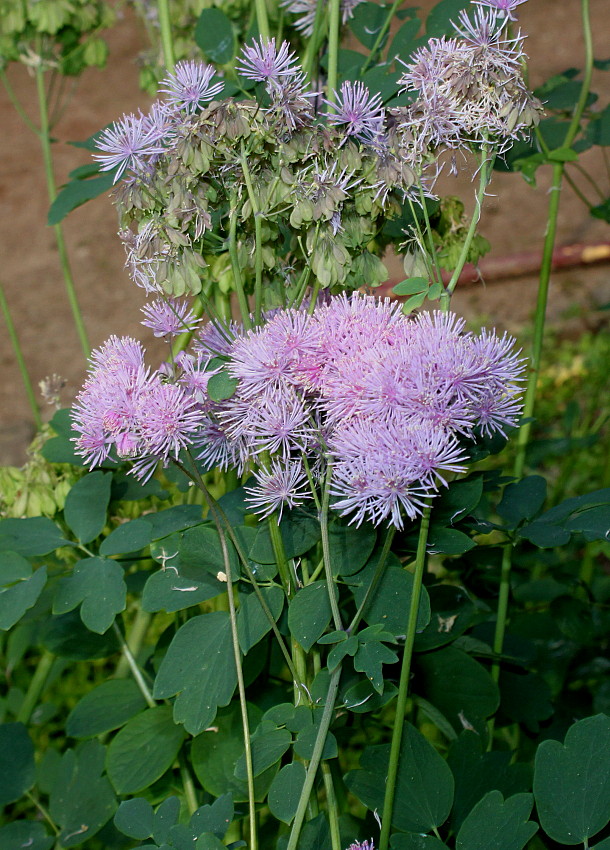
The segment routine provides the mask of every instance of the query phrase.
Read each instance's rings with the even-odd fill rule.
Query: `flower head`
[[[291,508],[298,506],[309,496],[307,478],[302,465],[296,461],[285,461],[273,459],[269,468],[263,467],[258,471],[254,471],[254,477],[257,482],[255,486],[248,486],[244,488],[248,494],[246,501],[250,508],[264,517],[278,510],[280,520],[284,506]]]
[[[257,81],[277,80],[281,77],[291,75],[299,71],[298,61],[289,48],[289,42],[283,41],[278,51],[275,39],[264,39],[261,35],[260,42],[254,42],[252,46],[244,47],[241,58],[236,66],[238,73],[247,78]]]
[[[194,330],[199,321],[186,300],[168,298],[166,299],[157,299],[143,307],[142,311],[146,317],[141,323],[153,330],[154,337],[170,337]]]
[[[144,116],[138,117],[130,113],[103,131],[96,142],[96,146],[101,153],[94,153],[92,157],[99,162],[101,172],[118,168],[113,182],[118,180],[128,168],[136,173],[143,171],[149,159],[163,151],[158,129],[147,121]]]
[[[334,102],[324,101],[335,109],[329,113],[327,119],[329,123],[340,126],[347,137],[351,136],[367,144],[376,144],[383,132],[385,114],[379,94],[372,96],[367,88],[360,82],[353,83],[348,81],[343,83],[339,93],[334,92]]]
[[[474,0],[472,1],[478,5],[495,9],[496,9],[509,20],[515,21],[517,17],[513,14],[516,7],[527,1],[525,0]]]
[[[202,104],[209,102],[222,92],[224,86],[222,82],[211,85],[211,80],[215,73],[215,69],[203,63],[195,61],[181,61],[175,66],[175,71],[163,79],[159,88],[159,93],[165,93],[169,102],[178,109],[187,113],[195,113]]]

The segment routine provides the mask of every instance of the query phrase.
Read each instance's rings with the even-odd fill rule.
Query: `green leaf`
[[[0,807],[17,800],[34,786],[35,776],[34,748],[25,726],[21,723],[6,723],[0,725]]]
[[[469,5],[469,0],[442,0],[433,7],[428,16],[426,22],[426,36],[428,39],[432,37],[437,37],[453,33],[452,21],[458,22],[459,12]]]
[[[101,471],[96,471],[88,474],[76,482],[71,489],[66,498],[64,509],[64,519],[81,543],[87,543],[98,537],[106,523],[106,517],[110,494],[112,475]]]
[[[168,561],[165,568],[149,576],[144,587],[142,599],[142,607],[144,611],[153,612],[164,610],[170,613],[184,609],[215,597],[226,590],[226,583],[218,581],[211,576],[205,574],[200,579],[184,578],[177,574],[173,565],[174,561]]]
[[[456,841],[456,850],[522,850],[539,827],[536,823],[528,820],[533,806],[533,796],[529,794],[516,794],[505,801],[500,791],[492,790],[474,807],[460,828]]]
[[[385,21],[387,14],[386,10],[382,7],[372,2],[360,3],[353,11],[353,16],[349,22],[349,27],[357,39],[368,49],[372,49],[377,39]]]
[[[341,575],[346,576],[355,574],[365,565],[375,546],[377,535],[376,530],[371,525],[365,524],[357,528],[353,526],[334,521],[329,524],[329,539],[330,561],[332,567],[333,575]]]
[[[384,684],[384,692],[380,695],[374,690],[370,681],[363,679],[355,685],[350,686],[343,695],[342,700],[342,705],[347,709],[355,713],[367,713],[377,711],[394,698],[398,691],[395,685],[387,681]]]
[[[419,655],[417,661],[422,677],[422,692],[426,694],[426,698],[446,716],[459,733],[468,724],[481,733],[485,730],[486,718],[499,707],[499,688],[484,667],[465,653],[451,646]]]
[[[311,516],[301,511],[295,510],[289,512],[285,512],[280,523],[280,531],[285,551],[286,558],[290,559],[304,554],[320,540],[320,529],[317,517]],[[258,563],[265,564],[272,564],[276,561],[267,523],[259,523],[256,535],[248,556]]]
[[[214,729],[204,732],[194,739],[191,751],[193,768],[197,777],[206,791],[216,797],[230,793],[236,803],[248,801],[248,792],[246,783],[235,776],[233,768],[244,751],[243,729],[239,704],[234,703],[226,709],[220,709],[214,721]],[[255,799],[261,802],[265,797],[276,772],[278,766],[274,765],[254,780]],[[254,706],[248,705],[248,716],[251,729],[258,725],[262,712]]]
[[[606,146],[610,146],[610,104],[600,112],[595,115],[588,123],[585,134],[586,138],[594,145]]]
[[[112,625],[117,614],[126,608],[126,588],[123,569],[117,562],[96,557],[89,557],[76,563],[70,576],[61,580],[56,593],[53,606],[53,614],[63,614],[80,606],[81,619],[88,629],[99,634],[104,634]]]
[[[316,581],[300,589],[291,601],[288,611],[288,624],[292,635],[306,651],[309,651],[328,626],[332,615],[326,581]]]
[[[610,772],[607,767],[610,762],[610,716],[599,714],[574,723],[567,732],[564,745],[554,740],[545,740],[539,746],[536,753],[534,779],[534,792],[539,818],[543,829],[556,842],[571,845],[586,843],[610,822]]]
[[[224,837],[234,817],[234,809],[233,800],[231,794],[224,794],[217,798],[212,804],[202,806],[191,816],[190,823],[191,828],[198,834],[205,832],[215,834],[220,840]]]
[[[390,844],[391,850],[447,850],[447,845],[434,836],[415,833],[395,833],[390,840]]]
[[[515,529],[523,520],[533,519],[543,506],[546,496],[546,480],[537,474],[523,478],[520,482],[507,485],[504,490],[502,499],[497,509],[501,517],[506,521],[508,528]]]
[[[570,595],[566,594],[557,597],[551,602],[550,611],[560,630],[568,639],[584,645],[596,642],[595,626],[592,615],[591,605]]]
[[[398,567],[388,566],[380,579],[376,590],[363,612],[364,620],[370,624],[382,624],[385,629],[394,635],[404,635],[407,627],[408,614],[413,588],[413,578],[412,574]],[[353,580],[360,582],[353,587],[354,598],[358,606],[363,602],[378,560],[378,556],[375,552],[365,569],[356,575]],[[430,621],[430,603],[426,588],[422,588],[416,631],[422,631]]]
[[[226,580],[225,572],[226,568],[222,548],[217,530],[209,525],[199,525],[185,530],[181,537],[181,541],[179,545],[179,564],[172,560],[168,562],[168,568],[176,567],[182,577],[205,581],[211,576],[215,578],[219,575]],[[239,576],[239,561],[233,544],[227,539],[227,547],[229,555],[230,566],[233,580],[237,580]]]
[[[394,286],[391,291],[397,296],[412,295],[428,292],[429,282],[426,278],[420,277],[412,277],[402,281]]]
[[[48,836],[42,823],[24,820],[20,820],[9,823],[0,829],[0,846],[5,850],[39,850],[51,850],[55,842],[53,837]]]
[[[429,595],[432,612],[430,622],[422,632],[416,636],[415,651],[423,651],[439,647],[451,642],[460,635],[471,625],[476,613],[475,607],[464,588],[442,584],[429,586],[427,590]]]
[[[552,162],[570,162],[577,161],[579,157],[578,153],[571,148],[562,147],[550,151],[547,155],[548,160]]]
[[[253,776],[257,777],[270,767],[278,762],[291,745],[292,741],[291,733],[285,729],[274,729],[266,731],[259,728],[251,738],[251,745]],[[235,768],[235,776],[242,781],[247,779],[246,761],[244,753],[237,761]]]
[[[457,555],[464,554],[477,546],[476,542],[466,534],[458,529],[446,528],[432,524],[430,528],[427,547],[428,554],[440,554]]]
[[[111,679],[98,686],[81,698],[68,716],[66,724],[66,732],[70,737],[85,738],[102,734],[120,727],[145,707],[146,703],[136,683],[129,679]]]
[[[503,670],[500,675],[501,710],[510,720],[524,725],[531,732],[536,734],[539,730],[539,722],[548,719],[554,712],[551,689],[544,679],[534,673],[515,673]]]
[[[75,750],[67,750],[63,755],[59,764],[50,796],[49,811],[54,821],[63,828],[58,839],[64,847],[72,847],[83,843],[98,832],[113,816],[117,806],[115,796],[107,778],[101,775],[104,767],[105,749],[98,741],[89,741],[82,744]]]
[[[176,825],[180,812],[180,800],[175,796],[165,797],[162,803],[158,807],[153,818],[153,839],[160,845],[164,845],[170,838],[172,827]]]
[[[410,724],[405,724],[402,738],[396,788],[396,800],[401,802],[394,808],[393,825],[399,829],[424,834],[444,823],[450,812],[454,791],[454,780],[447,763],[417,729]],[[366,747],[361,758],[362,769],[348,773],[345,779],[349,789],[371,810],[382,811],[389,757],[389,745]]]
[[[216,836],[210,833],[205,833],[199,836],[195,845],[195,850],[225,850],[225,846],[221,840]]]
[[[232,25],[230,19],[219,8],[208,8],[203,10],[197,21],[194,35],[196,43],[209,61],[221,65],[230,62],[234,54],[234,38]]]
[[[12,551],[27,557],[43,556],[63,546],[72,545],[63,535],[59,528],[49,519],[44,516],[20,519],[9,518],[0,520],[0,551]]]
[[[0,586],[9,585],[19,581],[28,579],[32,574],[32,566],[29,560],[15,552],[5,551],[0,553]]]
[[[158,706],[146,710],[130,720],[127,724],[113,739],[108,749],[106,764],[108,775],[118,794],[132,794],[147,788],[158,779],[171,767],[177,756],[185,736],[184,729],[173,721],[171,706]]]
[[[73,210],[88,201],[110,191],[116,174],[116,168],[95,178],[72,180],[62,187],[49,209],[47,223],[52,226],[58,224]]]
[[[109,656],[119,651],[120,647],[117,638],[112,630],[103,635],[96,634],[90,631],[83,625],[80,616],[77,612],[70,612],[63,615],[51,617],[47,622],[42,638],[43,645],[54,654],[60,657],[75,660],[92,660]]]
[[[256,595],[252,593],[247,595],[240,592],[240,605],[237,615],[237,630],[240,647],[244,655],[270,631],[271,625]],[[280,587],[274,585],[269,587],[261,587],[261,592],[275,621],[279,620],[284,604],[284,593]]]
[[[398,662],[398,655],[379,641],[368,641],[360,646],[354,658],[354,669],[365,674],[377,692],[382,695],[384,689],[383,668],[383,664],[390,664]]]
[[[402,312],[406,315],[418,308],[423,304],[426,298],[426,292],[421,293],[417,294],[410,297],[403,303],[402,308]]]
[[[528,540],[532,543],[540,548],[553,548],[564,545],[570,540],[571,536],[570,532],[560,527],[550,523],[540,522],[535,522],[521,527],[518,532],[518,536]]]
[[[35,605],[46,584],[47,576],[46,567],[43,566],[33,573],[30,577],[0,591],[0,629],[9,630],[22,618],[26,611]]]
[[[153,809],[150,803],[143,798],[134,798],[122,802],[115,814],[114,819],[114,824],[117,829],[125,835],[134,839],[143,840],[152,836],[153,828]]]
[[[274,817],[286,824],[290,824],[295,815],[306,777],[306,770],[303,764],[299,762],[294,762],[281,768],[271,784],[268,794],[268,806]]]
[[[144,519],[140,518],[122,524],[113,530],[102,542],[99,548],[99,554],[106,556],[136,552],[147,547],[151,543],[153,530],[151,523]]]
[[[160,666],[154,685],[154,698],[166,699],[177,695],[174,705],[174,718],[177,723],[183,723],[187,731],[195,736],[212,723],[219,706],[227,705],[232,697],[237,681],[231,636],[229,614],[221,611],[194,617],[181,627],[174,637]]]
[[[231,398],[234,394],[238,384],[238,380],[231,377],[224,369],[210,377],[207,386],[207,391],[210,398],[214,401],[222,401]]]
[[[454,525],[473,511],[480,503],[483,491],[483,475],[471,475],[467,479],[450,482],[448,487],[442,491],[438,498],[434,500],[432,515],[432,522],[440,526]]]
[[[417,38],[421,24],[419,18],[413,17],[402,24],[395,35],[388,53],[388,57],[393,59],[398,58],[406,61],[417,45]]]
[[[451,827],[453,831],[458,831],[465,818],[476,804],[491,790],[500,790],[505,797],[521,792],[528,791],[531,787],[531,771],[528,764],[511,763],[512,753],[499,751],[483,752],[483,743],[480,736],[475,732],[464,730],[451,745],[448,757],[448,762],[455,780],[455,795],[451,818]]]

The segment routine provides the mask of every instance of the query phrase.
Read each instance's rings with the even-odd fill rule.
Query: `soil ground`
[[[62,284],[53,230],[46,226],[47,202],[38,140],[25,126],[0,87],[0,275],[34,384],[55,372],[65,379],[63,403],[69,403],[81,384],[85,367]],[[65,221],[65,232],[78,293],[92,347],[100,344],[111,334],[138,336],[148,345],[151,341],[138,319],[143,293],[132,284],[123,268],[124,254],[118,239],[116,213],[107,197],[100,197],[72,213]],[[138,24],[127,14],[108,35],[111,52],[107,68],[84,73],[55,132],[54,156],[58,184],[64,183],[70,170],[88,161],[86,152],[65,142],[84,139],[124,113],[147,108],[149,100],[138,88],[135,58],[142,45]],[[549,176],[542,168],[534,190],[517,175],[496,174],[479,230],[490,240],[494,257],[540,248],[545,231]],[[531,84],[536,87],[549,76],[582,63],[582,40],[579,17],[580,0],[532,0],[519,8],[521,28],[528,33]],[[604,333],[600,315],[591,309],[610,302],[610,265],[568,270],[553,275],[549,311],[550,320],[571,335],[592,327]],[[537,280],[526,277],[464,288],[454,296],[453,308],[470,318],[481,317],[488,323],[517,332],[534,310]],[[34,426],[6,330],[0,330],[0,464],[21,464]],[[610,240],[609,226],[593,218],[567,186],[561,205],[557,245]],[[591,0],[596,58],[610,58],[610,18],[607,0]],[[29,114],[35,119],[35,82],[24,66],[9,68],[10,81]],[[599,151],[583,154],[582,161],[607,194],[610,189],[610,179]],[[466,176],[444,183],[440,190],[458,194],[472,207],[474,188]],[[600,94],[600,108],[610,100],[610,73],[596,72],[592,89]],[[574,180],[592,197],[593,191],[576,171]],[[393,271],[397,280],[403,277],[399,265]],[[42,411],[48,419],[53,410]]]

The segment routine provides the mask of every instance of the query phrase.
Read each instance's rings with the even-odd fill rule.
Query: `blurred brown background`
[[[46,225],[47,201],[39,142],[18,117],[4,90],[0,86],[0,275],[34,384],[54,372],[66,379],[62,401],[69,404],[81,384],[85,366],[70,314],[57,259],[54,232]],[[150,344],[149,332],[138,323],[144,293],[132,284],[123,268],[124,254],[116,234],[118,218],[108,197],[100,197],[70,214],[64,224],[76,286],[92,346],[97,346],[112,333],[133,335]],[[58,184],[64,183],[70,170],[88,161],[88,153],[65,143],[70,140],[81,140],[126,112],[147,108],[150,101],[138,88],[135,58],[143,43],[137,22],[127,13],[108,35],[110,58],[106,70],[88,70],[82,77],[56,130],[54,151]],[[495,174],[480,229],[492,244],[492,257],[540,249],[545,230],[549,169],[540,169],[537,189],[530,188],[519,175]],[[582,65],[583,54],[579,0],[531,0],[519,7],[521,28],[526,32],[531,84],[535,87],[555,73]],[[602,329],[591,308],[610,302],[610,264],[564,270],[553,275],[549,318],[571,336],[589,327]],[[480,316],[488,323],[514,331],[532,314],[536,293],[536,277],[531,276],[464,287],[454,296],[453,308],[469,317]],[[32,419],[4,324],[0,319],[0,360],[3,372],[0,387],[0,464],[21,464],[25,458],[25,449],[33,433]],[[590,217],[586,208],[566,185],[560,212],[558,244],[610,242],[610,227]],[[596,59],[610,59],[610,11],[607,0],[591,0]],[[9,76],[17,94],[35,120],[35,83],[25,67],[10,67]],[[610,191],[610,176],[599,150],[585,153],[581,160],[607,195]],[[440,190],[460,195],[472,209],[473,186],[467,176],[444,180]],[[610,72],[596,72],[592,89],[600,94],[599,109],[610,100]],[[151,352],[151,364],[163,350],[158,342]],[[399,264],[391,270],[398,280],[403,277]],[[586,187],[576,172],[575,181]],[[53,413],[44,409],[45,419]],[[434,5],[425,0],[423,8]]]

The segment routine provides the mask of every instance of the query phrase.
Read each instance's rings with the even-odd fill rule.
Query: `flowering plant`
[[[28,690],[10,693],[5,710],[15,721],[0,724],[0,799],[11,815],[0,834],[10,849],[21,846],[216,850],[224,846],[293,850],[391,850],[548,847],[604,839],[610,808],[605,760],[610,744],[610,724],[605,713],[566,724],[566,745],[543,739],[559,698],[575,684],[561,661],[562,679],[546,658],[584,621],[583,601],[554,588],[545,619],[533,622],[527,560],[533,552],[584,539],[594,544],[607,534],[608,491],[573,498],[544,512],[545,480],[523,475],[543,330],[529,365],[510,336],[486,329],[474,334],[449,308],[461,269],[485,250],[475,230],[494,162],[537,127],[543,107],[523,82],[523,39],[512,27],[521,0],[478,0],[467,11],[443,0],[424,43],[415,41],[414,20],[384,55],[393,12],[371,3],[282,2],[271,20],[294,22],[296,38],[271,38],[266,4],[256,0],[257,35],[218,67],[188,57],[174,64],[168,2],[156,8],[167,69],[149,112],[126,116],[96,135],[96,167],[112,179],[129,274],[147,297],[142,324],[167,343],[167,357],[154,368],[138,339],[114,336],[92,352],[87,378],[71,410],[58,412],[43,453],[47,461],[73,464],[69,492],[41,516],[0,520],[0,620],[13,661],[30,639],[44,648]],[[436,177],[477,157],[475,213],[469,222],[456,199],[435,199]],[[82,662],[85,695],[64,697],[70,712],[61,724],[41,693],[56,688],[69,661]],[[408,277],[393,289],[407,301],[376,297],[389,247],[404,255]],[[520,425],[513,476],[480,462],[499,452]],[[40,716],[60,743],[35,761],[30,731]],[[339,49],[341,25],[349,22],[371,54],[355,59]],[[506,631],[512,574],[526,605]],[[226,27],[227,16],[218,8],[202,10],[202,19]]]

